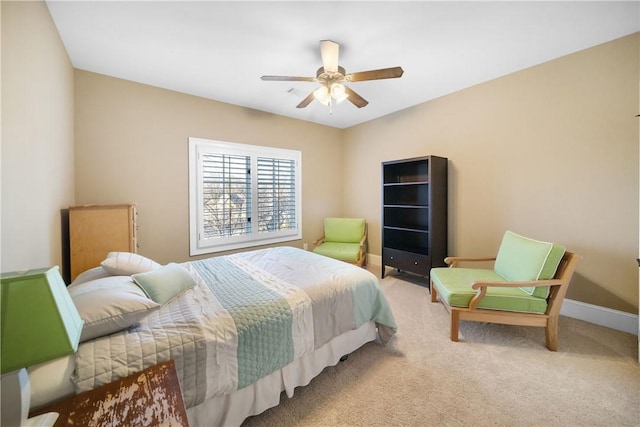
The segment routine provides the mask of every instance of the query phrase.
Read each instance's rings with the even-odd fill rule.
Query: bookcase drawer
[[[427,276],[431,267],[431,256],[389,248],[383,248],[383,267],[388,266],[421,275]]]

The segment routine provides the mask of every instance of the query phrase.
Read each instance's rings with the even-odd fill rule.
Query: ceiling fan
[[[339,44],[329,40],[320,40],[320,47],[323,65],[316,71],[316,77],[301,77],[264,75],[260,78],[264,81],[304,81],[321,83],[320,87],[308,95],[303,101],[298,104],[296,108],[305,108],[315,99],[321,103],[331,107],[334,102],[338,103],[347,99],[358,108],[366,106],[369,102],[343,83],[348,82],[354,82],[394,78],[400,78],[403,74],[403,70],[400,66],[389,68],[351,73],[347,74],[344,68],[338,65],[339,49]]]

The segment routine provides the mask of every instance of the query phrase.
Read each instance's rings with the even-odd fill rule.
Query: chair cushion
[[[353,243],[359,243],[364,233],[365,227],[365,218],[325,218],[324,223],[324,234],[326,242]]]
[[[432,268],[430,274],[430,278],[438,293],[444,301],[451,306],[460,307],[468,307],[471,299],[477,292],[470,287],[474,281],[508,281],[493,270],[487,269],[457,268]],[[537,313],[542,314],[546,312],[547,304],[546,299],[530,295],[520,288],[503,288],[489,287],[485,296],[481,301],[477,308],[508,311]]]
[[[564,247],[552,243],[534,240],[506,230],[494,266],[494,271],[509,281],[519,281],[545,280],[553,278],[565,251]],[[549,292],[549,287],[526,287],[520,288],[525,292],[533,296],[547,299]]]
[[[360,247],[359,243],[346,243],[326,242],[314,248],[313,252],[329,257],[344,261],[353,262],[358,261],[358,258]]]

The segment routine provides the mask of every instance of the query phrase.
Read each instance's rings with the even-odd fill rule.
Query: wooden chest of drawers
[[[116,251],[137,252],[136,221],[136,208],[134,204],[124,204],[122,205],[93,205],[69,207],[69,224],[70,280],[74,279],[79,274],[88,269],[99,266],[109,252]]]

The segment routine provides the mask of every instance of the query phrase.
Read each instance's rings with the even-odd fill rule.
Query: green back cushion
[[[329,242],[348,243],[359,243],[364,233],[365,223],[365,218],[325,218],[324,223],[324,227],[325,241]]]
[[[554,277],[555,273],[565,251],[564,247],[552,243],[535,240],[507,231],[504,236],[494,266],[495,272],[506,279],[512,281],[548,280]],[[530,295],[541,298],[547,298],[549,291],[549,287],[522,287],[523,291]]]

